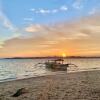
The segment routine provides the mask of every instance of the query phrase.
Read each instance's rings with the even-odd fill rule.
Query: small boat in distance
[[[73,66],[73,64],[76,68],[77,66],[74,64],[68,63],[64,63],[64,59],[63,58],[59,58],[61,59],[49,60],[46,62],[45,61],[45,66],[46,68],[54,70],[67,71],[67,69],[69,66]]]

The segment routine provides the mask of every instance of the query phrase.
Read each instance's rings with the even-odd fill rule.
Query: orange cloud
[[[64,22],[58,23],[51,25],[31,25],[24,28],[24,31],[28,33],[27,34],[31,33],[34,35],[30,38],[14,38],[7,41],[4,42],[6,43],[2,46],[4,47],[0,49],[0,56],[2,57],[19,56],[44,56],[61,55],[63,52],[67,54],[67,56],[74,56],[83,55],[81,56],[90,55],[100,55],[100,48],[98,43],[100,43],[100,19],[99,21],[100,16],[99,15],[82,18],[73,22]]]

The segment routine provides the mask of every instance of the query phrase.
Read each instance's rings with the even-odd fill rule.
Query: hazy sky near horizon
[[[58,56],[63,54],[64,53],[68,56],[100,56],[100,45],[99,47],[100,39],[100,10],[99,12],[100,6],[100,0],[0,0],[0,57],[20,57],[18,56],[24,57],[29,56],[27,57],[34,56]]]

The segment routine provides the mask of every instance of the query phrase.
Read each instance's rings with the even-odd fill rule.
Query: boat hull
[[[54,70],[67,71],[68,64],[59,64],[49,63],[45,63],[46,67],[46,68]]]

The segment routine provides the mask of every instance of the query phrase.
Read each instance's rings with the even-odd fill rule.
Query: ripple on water
[[[36,65],[37,63],[41,63],[46,61],[46,59],[4,59],[0,60],[0,81],[4,81],[9,80],[22,78],[33,77],[31,76],[35,77],[43,75],[46,75],[50,73],[51,74],[52,72],[45,69],[45,67],[41,66],[43,67],[37,67]],[[65,63],[72,63],[78,66],[78,69],[71,68],[70,67],[68,71],[70,72],[75,71],[93,70],[95,70],[100,69],[100,59],[84,59],[80,58],[82,59],[65,59]]]

